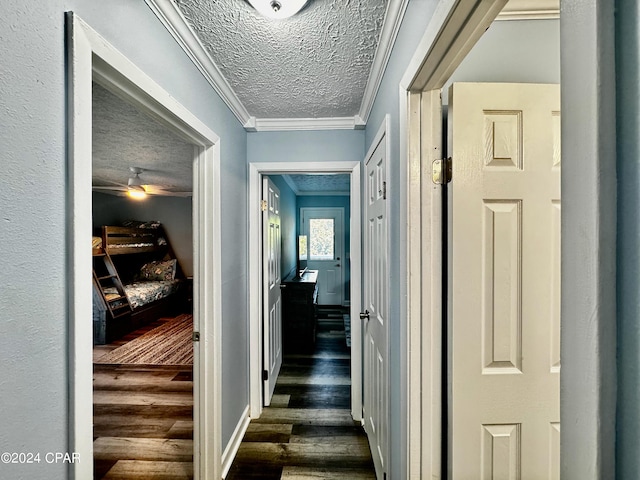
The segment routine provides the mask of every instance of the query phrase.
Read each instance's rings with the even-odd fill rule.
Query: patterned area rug
[[[192,342],[193,320],[192,315],[184,314],[177,317],[104,355],[93,362],[99,364],[176,365],[193,365],[193,346]]]

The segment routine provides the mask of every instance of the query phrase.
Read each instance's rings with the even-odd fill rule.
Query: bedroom
[[[100,238],[102,247],[94,248],[94,253],[107,251],[108,256],[94,255],[95,279],[109,277],[107,262],[114,268],[126,291],[125,313],[117,319],[106,304],[109,295],[121,297],[110,279],[102,281],[106,295],[102,296],[100,287],[94,288],[94,476],[101,479],[108,472],[115,474],[125,458],[133,456],[144,458],[145,452],[159,448],[159,443],[166,442],[178,453],[172,466],[175,474],[193,472],[193,371],[191,280],[193,275],[192,180],[193,146],[181,140],[161,125],[94,82],[92,99],[93,115],[93,180],[92,213],[94,240]],[[133,283],[137,288],[159,283],[163,291],[138,298],[132,294],[130,282],[139,277],[155,281]],[[127,193],[130,178],[139,179],[148,194],[142,199],[131,198]],[[120,450],[118,438],[126,438],[131,444],[127,453]],[[132,249],[116,248],[121,242],[136,244]],[[119,228],[133,220],[130,230]],[[171,178],[172,185],[167,185],[166,178]],[[140,254],[147,248],[155,251]],[[143,237],[141,231],[153,236]]]

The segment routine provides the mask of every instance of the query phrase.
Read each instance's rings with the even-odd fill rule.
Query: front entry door
[[[263,298],[264,302],[263,313],[263,368],[266,373],[264,377],[264,405],[269,406],[282,362],[282,307],[280,286],[281,282],[281,234],[280,211],[280,191],[266,176],[263,180],[263,198],[266,203],[266,208],[263,213]]]
[[[302,207],[300,211],[300,228],[302,235],[307,235],[307,269],[318,271],[318,304],[323,305],[342,305],[345,286],[344,281],[344,209],[335,207]]]
[[[450,254],[450,373],[449,478],[453,480],[474,479],[559,479],[560,414],[559,410],[560,324],[560,93],[558,85],[510,84],[454,84],[450,92],[449,119],[453,171],[449,250]]]
[[[386,133],[366,161],[365,196],[364,265],[363,287],[365,312],[361,315],[364,320],[364,384],[363,413],[366,431],[369,441],[378,480],[383,479],[387,468],[388,450],[388,286],[387,212],[386,191]]]

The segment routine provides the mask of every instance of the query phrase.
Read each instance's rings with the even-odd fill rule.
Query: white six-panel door
[[[449,120],[453,162],[450,255],[450,346],[450,375],[451,386],[449,438],[451,479],[559,479],[560,269],[560,94],[558,85],[510,84],[454,84],[450,93]]]
[[[383,135],[373,152],[366,160],[366,166],[364,207],[365,213],[364,250],[364,277],[363,281],[364,293],[363,306],[368,314],[364,326],[364,387],[363,410],[366,432],[368,437],[378,480],[382,479],[387,470],[388,434],[388,302],[387,228],[386,189],[386,135]]]
[[[280,191],[269,178],[265,177],[263,181],[263,198],[266,202],[266,209],[263,213],[263,271],[264,279],[263,340],[264,344],[263,353],[263,368],[268,372],[264,381],[264,405],[269,406],[282,363],[282,307],[280,286],[281,282],[281,234],[280,211]]]

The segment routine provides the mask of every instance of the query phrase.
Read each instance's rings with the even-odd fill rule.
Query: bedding
[[[166,297],[178,291],[182,282],[179,280],[158,280],[156,281],[151,281],[135,282],[123,285],[125,292],[130,304],[133,309],[143,306],[152,302]],[[118,295],[116,287],[109,287],[104,290],[105,295]]]

